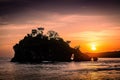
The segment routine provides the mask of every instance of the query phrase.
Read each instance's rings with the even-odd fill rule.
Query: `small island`
[[[79,50],[79,47],[75,47],[75,48],[70,47],[70,45],[69,45],[71,41],[64,41],[64,39],[60,37],[58,33],[52,30],[48,31],[45,35],[44,32],[44,28],[42,27],[36,29],[32,29],[31,34],[27,34],[24,38],[25,39],[20,40],[19,43],[14,45],[13,48],[15,53],[13,59],[12,57],[11,62],[15,62],[26,63],[26,62],[33,63],[39,63],[43,61],[59,61],[63,62],[74,61],[90,61],[91,59],[92,58],[87,55],[83,53]],[[94,59],[97,61],[97,58]]]

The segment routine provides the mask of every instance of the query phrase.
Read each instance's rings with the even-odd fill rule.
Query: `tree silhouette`
[[[37,34],[37,30],[36,29],[32,29],[32,34],[31,32],[32,37],[35,37]]]
[[[60,38],[59,37],[58,33],[52,30],[51,30],[47,32],[48,37],[51,39],[51,38],[56,39]]]
[[[45,28],[42,27],[38,28],[38,34],[39,34],[43,35],[43,31],[44,29]]]

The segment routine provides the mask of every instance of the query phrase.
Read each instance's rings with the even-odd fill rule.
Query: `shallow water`
[[[10,60],[10,58],[0,58],[0,80],[120,80],[120,58],[98,58],[100,59],[96,62],[91,61],[75,62],[53,62],[55,63],[46,62],[38,64],[22,64],[9,62]]]

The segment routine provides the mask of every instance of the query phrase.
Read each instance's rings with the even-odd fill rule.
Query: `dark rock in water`
[[[74,59],[72,60],[77,61],[82,61],[91,60],[89,56],[85,54],[81,53],[79,49],[75,49],[70,47],[68,41],[64,41],[63,39],[59,37],[58,33],[54,31],[48,31],[47,35],[43,35],[43,32],[44,28],[39,28],[38,30],[34,29],[31,34],[29,34],[22,39],[18,44],[14,45],[13,49],[14,49],[15,54],[11,61],[14,62],[19,62],[23,63],[27,62],[34,63],[39,63],[43,61],[71,61],[71,57],[73,53],[74,55]]]
[[[93,57],[93,61],[97,61],[99,59],[97,57]]]

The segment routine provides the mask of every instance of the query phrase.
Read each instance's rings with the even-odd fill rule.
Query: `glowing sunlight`
[[[92,45],[91,48],[94,52],[96,49],[95,45]]]
[[[96,44],[94,43],[91,44],[91,49],[92,51],[96,51]]]

